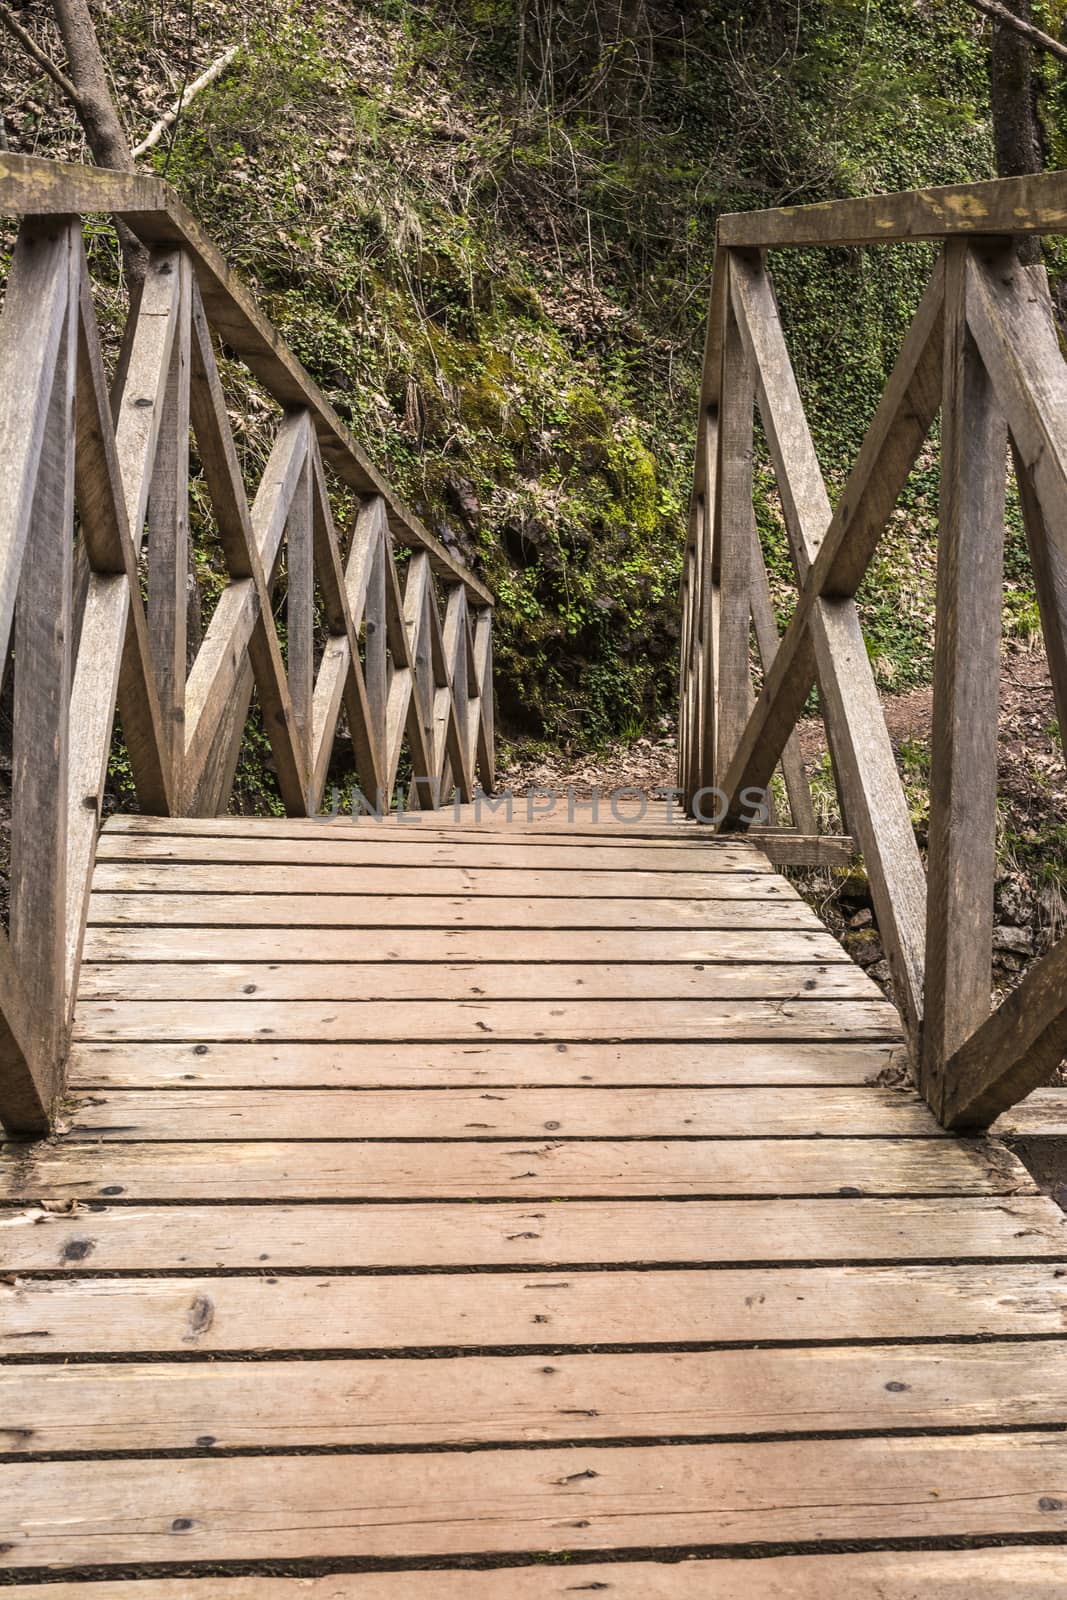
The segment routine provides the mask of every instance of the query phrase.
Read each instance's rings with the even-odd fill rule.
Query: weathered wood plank
[[[376,1206],[334,1204],[186,1206],[176,1215],[172,1208],[121,1205],[71,1216],[33,1209],[0,1213],[0,1237],[5,1238],[6,1265],[18,1272],[189,1271],[211,1268],[243,1270],[410,1268],[434,1267],[600,1265],[644,1263],[828,1263],[982,1259],[1030,1261],[1067,1258],[1067,1223],[1058,1207],[1044,1196],[1005,1197],[802,1198],[613,1204],[582,1201],[537,1208],[536,1203],[465,1205],[435,1203]],[[562,1194],[567,1192],[566,1170],[581,1171],[586,1192],[596,1192],[613,1160],[633,1169],[632,1193],[660,1179],[672,1149],[662,1144],[604,1151],[595,1140],[589,1147],[559,1146],[525,1153],[526,1167],[561,1171]],[[715,1171],[759,1160],[760,1148],[691,1143],[672,1152],[679,1167],[673,1192],[716,1192]],[[858,1142],[847,1152],[834,1151],[819,1159],[861,1181]],[[21,1292],[0,1298],[0,1318],[24,1304]],[[899,1182],[915,1152],[902,1151],[889,1182]],[[805,1186],[829,1184],[824,1174],[811,1174],[812,1153],[808,1150]],[[465,1292],[476,1300],[485,1281],[473,1274]],[[776,1335],[794,1337],[791,1322]],[[102,1330],[101,1338],[114,1340],[115,1330]]]
[[[21,564],[17,585],[14,633],[9,857],[10,899],[9,932],[11,954],[32,1005],[39,1015],[53,1089],[58,1089],[68,1021],[66,948],[69,721],[73,624],[72,599],[75,463],[75,409],[79,260],[72,228],[68,223],[60,246],[65,260],[65,295],[61,331],[38,451],[34,485]],[[0,383],[5,378],[0,350]],[[0,648],[7,652],[6,630]]]
[[[253,1007],[245,1002],[83,1001],[75,1016],[74,1035],[77,1039],[238,1041],[264,1037],[299,1040],[424,1040],[431,1044],[444,1039],[623,1039],[628,1038],[721,1039],[898,1040],[901,1026],[895,1009],[886,1001],[786,1000],[734,1001],[532,1001],[413,1001],[391,1009],[371,1002],[264,1002]]]
[[[552,897],[573,894],[583,898],[638,897],[784,901],[800,899],[794,887],[771,872],[721,872],[597,869],[586,875],[578,864],[560,869],[502,869],[471,867],[420,867],[413,861],[410,866],[383,868],[257,863],[242,863],[240,886],[242,894],[398,894],[406,887],[414,894]],[[181,893],[232,893],[236,874],[228,864],[103,861],[94,874],[95,892]]]
[[[817,203],[807,206],[725,215],[719,219],[717,239],[721,247],[784,248],[803,246],[857,246],[897,240],[937,240],[964,235],[1037,235],[1067,231],[1067,183],[1062,172],[1048,172],[1038,175]]]
[[[827,963],[646,963],[636,960],[599,965],[578,961],[557,963],[531,960],[507,963],[400,962],[307,962],[125,963],[87,966],[81,974],[80,1000],[110,999],[125,1003],[146,1000],[179,1001],[192,992],[198,1001],[246,999],[253,1004],[289,1000],[361,1001],[454,1000],[490,998],[495,1002],[530,999],[646,999],[657,1002],[692,997],[712,999],[834,999],[881,1000],[881,993],[861,969],[847,960]]]
[[[547,1366],[543,1356],[441,1358],[433,1361],[298,1361],[255,1363],[43,1365],[0,1368],[0,1446],[20,1456],[57,1451],[96,1451],[498,1443],[615,1438],[622,1440],[903,1429],[1057,1426],[1067,1410],[1067,1346],[1013,1343],[790,1350],[558,1355]]]
[[[365,1046],[356,1052],[327,1043],[195,1045],[191,1043],[123,1044],[75,1043],[68,1062],[69,1082],[76,1087],[171,1087],[195,1084],[218,1087],[400,1087],[528,1085],[695,1085],[788,1084],[829,1086],[870,1083],[882,1072],[897,1075],[905,1063],[902,1046],[834,1041],[818,1045],[800,1043],[674,1044],[649,1040],[622,1044],[436,1044],[431,1052],[421,1045],[402,1044]]]
[[[929,836],[927,874],[925,1005],[919,1078],[924,1093],[939,1115],[944,1105],[946,1061],[988,1015],[991,988],[997,820],[997,755],[1007,433],[990,381],[966,324],[967,243],[954,241],[947,247],[944,374]]]
[[[808,1142],[780,1146],[757,1137],[743,1144],[721,1136],[703,1146],[691,1138],[677,1144],[645,1138],[638,1148],[604,1138],[572,1144],[555,1142],[543,1130],[517,1147],[466,1131],[467,1141],[341,1142],[321,1136],[303,1145],[288,1132],[280,1143],[264,1139],[186,1142],[177,1136],[161,1144],[71,1143],[42,1160],[16,1146],[6,1148],[0,1193],[9,1200],[101,1200],[118,1191],[126,1200],[385,1199],[513,1199],[518,1195],[580,1199],[586,1194],[652,1197],[679,1195],[861,1195],[1030,1193],[1034,1186],[1021,1164],[1001,1150],[967,1149],[946,1159],[937,1142],[911,1138],[903,1149],[884,1141],[835,1137],[816,1152]],[[63,1253],[46,1240],[41,1246],[50,1262]],[[121,1234],[132,1222],[119,1220],[115,1225]],[[707,1243],[689,1244],[702,1255]],[[224,1234],[225,1216],[215,1222]]]
[[[344,1496],[338,1497],[338,1462],[314,1457],[187,1459],[177,1474],[171,1462],[17,1463],[0,1467],[3,1504],[24,1506],[20,1525],[3,1528],[8,1570],[54,1562],[57,1538],[68,1563],[375,1556],[603,1549],[605,1545],[665,1547],[856,1539],[876,1524],[884,1537],[1064,1533],[1067,1515],[1050,1491],[1062,1484],[1067,1448],[1060,1434],[1035,1434],[862,1439],[603,1449],[394,1454],[385,1472],[379,1460],[356,1454],[344,1459]]]
[[[559,894],[529,898],[492,895],[436,894],[425,885],[423,893],[398,894],[396,876],[389,874],[390,891],[382,894],[292,893],[282,894],[143,892],[129,894],[94,891],[90,905],[91,923],[117,926],[159,924],[196,927],[239,927],[254,926],[324,928],[408,927],[610,929],[818,929],[821,924],[801,899],[753,900],[682,899],[664,896],[632,897],[633,881],[626,877],[631,896],[572,898]]]
[[[584,874],[604,870],[769,874],[772,867],[760,850],[748,844],[719,845],[708,851],[698,845],[633,841],[623,858],[616,847],[601,848],[591,840],[583,846],[559,845],[543,840],[500,842],[488,839],[471,843],[425,838],[418,830],[395,840],[369,835],[354,839],[324,838],[312,823],[303,837],[292,839],[261,839],[257,832],[241,837],[190,836],[177,838],[148,835],[103,833],[96,859],[115,862],[356,866],[423,868],[430,866],[468,866],[481,868],[532,867],[539,871],[573,869]]]
[[[633,929],[587,930],[579,942],[573,929],[468,929],[444,926],[439,928],[364,927],[358,935],[358,971],[375,962],[641,962],[650,968],[667,962],[730,963],[736,962],[845,964],[850,959],[830,933],[808,929],[773,930]],[[119,975],[97,972],[96,964],[116,962],[198,963],[231,960],[235,950],[234,931],[225,927],[184,928],[159,924],[133,927],[90,927],[85,946],[81,993],[88,994],[102,981],[121,982]],[[240,933],[239,951],[244,962],[351,962],[354,948],[351,931],[328,927],[313,929],[249,927]]]
[[[987,1127],[996,1117],[1050,1077],[1067,1052],[1067,936],[1030,967],[1020,985],[950,1058],[945,1069],[944,1121],[953,1130]]]
[[[577,1272],[339,1276],[265,1277],[261,1268],[248,1276],[74,1280],[20,1280],[16,1286],[0,1286],[0,1346],[28,1355],[176,1352],[297,1351],[583,1347],[594,1345],[741,1343],[804,1341],[1063,1335],[1067,1288],[1052,1262],[976,1268],[974,1264],[721,1269],[710,1283],[706,1271]]]
[[[187,1090],[169,1095],[153,1090],[100,1091],[65,1097],[64,1118],[70,1137],[123,1141],[153,1139],[316,1139],[327,1129],[332,1139],[464,1139],[537,1137],[549,1129],[560,1137],[759,1137],[800,1136],[941,1136],[940,1126],[917,1096],[897,1090],[779,1087],[731,1089],[646,1088],[531,1088],[524,1085],[510,1090],[425,1089],[416,1095],[404,1090]]]
[[[878,1596],[878,1600],[958,1600],[961,1594],[980,1600],[1058,1600],[1067,1581],[1067,1551],[1054,1546],[1026,1545],[978,1549],[924,1550],[767,1557],[758,1561],[723,1559],[597,1564],[578,1559],[491,1570],[376,1572],[315,1578],[237,1577],[161,1579],[50,1585],[48,1600],[572,1600],[576,1591],[609,1588],[613,1600],[823,1600],[838,1585],[842,1594]],[[12,1600],[41,1600],[41,1586],[15,1584],[8,1589]]]
[[[717,433],[718,453],[710,575],[719,590],[716,675],[717,703],[704,713],[715,718],[715,782],[721,785],[747,721],[752,699],[750,648],[752,557],[756,539],[752,498],[753,427],[757,375],[749,349],[744,345],[732,305],[728,305],[723,339],[720,417]],[[728,268],[731,291],[738,264],[731,259]]]

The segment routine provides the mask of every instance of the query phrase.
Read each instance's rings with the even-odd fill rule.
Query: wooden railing
[[[42,1132],[61,1078],[117,705],[141,811],[163,815],[207,816],[226,809],[254,691],[285,808],[293,816],[319,812],[341,713],[350,735],[359,787],[371,806],[389,807],[406,747],[411,803],[423,807],[494,784],[491,595],[404,507],[173,193],[159,180],[0,154],[0,213],[21,219],[0,321],[0,647],[9,672],[13,730],[9,934],[0,938],[0,1118],[12,1131]],[[119,215],[149,249],[148,273],[129,320],[109,393],[89,284],[80,213]],[[249,506],[216,359],[216,342],[248,367],[279,407],[275,444]],[[225,585],[188,671],[190,426],[227,569]],[[331,490],[357,505],[350,535],[340,543],[331,511]],[[284,650],[274,618],[284,600]]]
[[[816,684],[843,818],[866,863],[873,905],[924,1094],[946,1126],[982,1128],[1047,1077],[1067,1051],[1067,939],[1034,964],[1016,991],[990,1016],[996,839],[997,731],[1006,476],[1010,443],[1061,730],[1067,728],[1067,379],[1043,269],[1019,264],[1016,237],[1067,232],[1067,172],[722,218],[718,231],[683,589],[680,779],[692,806],[730,829],[746,823],[745,791],[765,789],[781,766],[795,828],[811,827],[811,799],[792,735]],[[939,258],[853,467],[832,506],[809,432],[764,257],[766,249],[868,245],[905,240],[941,241]],[[939,411],[941,416],[941,477],[928,860],[924,871],[860,624],[855,596],[907,477]],[[776,481],[798,588],[795,613],[779,638],[753,508],[753,424],[757,405]],[[762,659],[760,693],[752,687],[751,633]],[[712,810],[701,790],[722,790]]]

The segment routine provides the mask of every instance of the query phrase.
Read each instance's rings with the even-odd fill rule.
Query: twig
[[[1067,62],[1067,46],[1018,16],[997,0],[965,0],[973,8],[996,21],[1014,30],[1029,41],[1034,47],[1045,51],[1063,61]]]
[[[234,45],[209,66],[194,82],[185,89],[172,108],[158,120],[143,140],[131,150],[131,157],[136,159],[144,155],[158,144],[164,135],[176,122],[195,96],[222,75],[238,52],[240,46]]]
[[[31,34],[23,28],[6,5],[0,4],[0,22],[19,43],[23,49],[53,81],[76,108],[81,106],[83,98],[76,86],[37,43]]]

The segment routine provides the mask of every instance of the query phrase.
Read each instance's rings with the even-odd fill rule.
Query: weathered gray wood
[[[722,1268],[715,1271],[711,1294],[707,1270],[634,1271],[387,1274],[356,1277],[318,1272],[298,1280],[264,1275],[261,1261],[245,1276],[20,1280],[16,1290],[0,1296],[3,1332],[16,1337],[19,1354],[53,1357],[62,1353],[278,1351],[590,1347],[599,1344],[755,1343],[781,1340],[784,1326],[795,1341],[1063,1335],[1064,1286],[1054,1259],[1032,1263],[922,1265]],[[45,1214],[39,1228],[84,1237],[71,1222]],[[277,1239],[266,1235],[261,1242],[268,1257]],[[883,1451],[887,1441],[876,1438],[870,1446]]]
[[[191,993],[199,1000],[247,998],[255,1006],[267,1000],[367,1000],[396,1001],[476,998],[490,993],[495,999],[529,998],[612,999],[738,998],[881,999],[881,992],[853,962],[782,964],[728,962],[656,963],[633,960],[600,965],[586,961],[529,961],[460,963],[447,960],[409,963],[393,960],[374,963],[294,961],[278,953],[270,962],[158,962],[94,965],[83,969],[80,994],[83,999],[178,1000]]]
[[[983,1128],[1034,1088],[1047,1080],[1067,1053],[1067,939],[1062,940],[1030,968],[1022,982],[999,1007],[957,1050],[945,1066],[944,1120],[951,1129]]]
[[[6,660],[18,588],[29,529],[58,361],[68,325],[72,262],[72,224],[63,219],[41,223],[29,221],[21,228],[5,293],[5,313],[0,322],[0,658]]]
[[[940,1114],[945,1096],[944,1064],[988,1014],[991,987],[996,845],[997,749],[1007,433],[987,375],[966,324],[967,243],[951,242],[946,251],[945,350],[928,862],[925,997],[920,1083],[929,1102]]]
[[[359,967],[381,962],[511,962],[517,964],[594,962],[654,965],[670,962],[731,964],[741,962],[788,964],[848,965],[850,960],[834,936],[820,930],[586,929],[579,941],[571,928],[465,929],[459,926],[408,928],[363,926],[356,947],[350,931],[338,928],[245,927],[236,945],[233,929],[225,926],[189,928],[167,923],[134,927],[90,927],[84,950],[83,994],[97,979],[89,967],[103,962],[194,963],[231,961],[237,948],[244,963],[267,962],[309,963],[351,962],[354,948],[358,949]]]
[[[55,1060],[47,1045],[43,1019],[32,1003],[15,964],[5,932],[0,939],[0,1123],[11,1132],[21,1135],[40,1135],[48,1131],[55,1088]]]
[[[720,1087],[751,1085],[843,1086],[873,1084],[881,1074],[899,1074],[905,1059],[901,1046],[834,1041],[824,1044],[784,1043],[698,1044],[645,1041],[610,1045],[571,1043],[563,1050],[550,1043],[496,1043],[475,1048],[439,1042],[431,1052],[416,1044],[379,1045],[352,1052],[327,1044],[227,1044],[200,1049],[193,1043],[128,1045],[75,1043],[69,1061],[69,1080],[73,1087],[305,1087],[420,1088],[445,1086],[490,1088],[517,1084],[603,1087],[645,1084]]]
[[[70,1138],[119,1142],[182,1139],[313,1139],[324,1129],[335,1139],[534,1139],[551,1125],[560,1138],[674,1137],[678,1138],[821,1137],[940,1138],[942,1131],[927,1107],[913,1094],[867,1086],[862,1089],[747,1086],[741,1089],[531,1087],[524,1084],[487,1096],[481,1088],[423,1089],[418,1095],[389,1090],[188,1088],[178,1095],[132,1089],[67,1094],[64,1116]],[[803,1162],[803,1151],[782,1151],[773,1178],[786,1162]],[[943,1162],[944,1182],[957,1178],[964,1163]]]
[[[81,1002],[75,1020],[75,1038],[124,1040],[196,1038],[203,1041],[250,1040],[258,1037],[337,1041],[418,1040],[551,1039],[558,1040],[643,1038],[651,1032],[663,1038],[705,1040],[742,1038],[820,1040],[843,1038],[896,1041],[900,1034],[896,1010],[885,1000],[780,1000],[693,1001],[561,1000],[546,1006],[545,1001],[409,1001],[402,1007],[386,1007],[370,1002],[265,1001],[253,1007],[242,1001],[195,1001]]]
[[[72,555],[74,531],[75,417],[79,259],[72,227],[66,227],[62,251],[66,275],[61,330],[35,469],[35,485],[26,532],[14,625],[13,727],[10,812],[10,949],[30,1004],[40,1017],[40,1030],[52,1068],[50,1089],[58,1089],[68,1021],[65,953],[69,723],[72,617]]]
[[[387,1471],[375,1456],[352,1454],[344,1462],[344,1494],[338,1497],[338,1462],[310,1455],[187,1459],[178,1474],[170,1460],[18,1463],[0,1466],[0,1494],[26,1509],[3,1558],[8,1569],[41,1566],[54,1559],[57,1539],[71,1564],[415,1556],[603,1549],[613,1541],[621,1548],[764,1544],[864,1538],[875,1514],[884,1537],[921,1534],[933,1538],[1064,1533],[1067,1513],[1041,1504],[1063,1479],[1065,1448],[1061,1435],[1036,1432],[968,1437],[765,1441],[759,1443],[390,1454]]]
[[[750,671],[750,631],[753,547],[756,539],[752,498],[753,428],[756,378],[750,353],[745,349],[732,308],[728,310],[723,343],[722,403],[719,424],[711,575],[719,590],[716,675],[718,697],[715,712],[715,745],[716,783],[725,777],[749,716],[752,690]],[[735,267],[730,263],[731,283]]]
[[[225,1264],[253,1268],[276,1258],[257,1231],[229,1237],[226,1230],[248,1220],[230,1211],[231,1202],[361,1202],[347,1217],[317,1219],[344,1232],[346,1263],[392,1268],[401,1225],[422,1231],[403,1238],[425,1264],[456,1266],[603,1261],[706,1261],[725,1223],[787,1229],[788,1241],[768,1246],[764,1232],[747,1235],[747,1248],[761,1259],[782,1250],[860,1253],[891,1259],[897,1254],[888,1222],[939,1223],[943,1211],[875,1207],[872,1200],[885,1195],[937,1196],[948,1182],[956,1192],[948,1239],[976,1237],[961,1206],[963,1196],[1033,1194],[1034,1186],[1019,1163],[930,1138],[846,1138],[808,1139],[612,1140],[553,1142],[547,1137],[463,1140],[269,1139],[101,1141],[88,1132],[38,1161],[21,1146],[5,1151],[2,1195],[29,1208],[9,1220],[13,1237],[4,1244],[24,1270],[80,1270],[89,1253],[92,1270],[139,1265],[192,1267]],[[811,1225],[820,1214],[793,1196],[835,1197],[861,1187],[867,1213],[845,1215],[847,1242]],[[127,1202],[183,1202],[181,1218],[160,1210],[99,1214],[95,1208],[117,1193]],[[525,1211],[441,1208],[442,1201],[519,1202]],[[320,1265],[332,1230],[316,1244],[312,1237],[295,1265]],[[790,1196],[790,1207],[756,1213],[753,1197]],[[56,1228],[33,1206],[67,1206]],[[721,1214],[723,1202],[740,1197],[744,1210]],[[386,1211],[368,1210],[367,1202],[388,1202]],[[529,1209],[548,1201],[548,1213]]]
[[[726,215],[719,219],[717,239],[723,247],[786,248],[801,246],[854,246],[906,240],[938,240],[963,235],[1040,235],[1067,232],[1067,180],[1060,171],[1027,176],[820,203],[807,206]]]
[[[315,633],[315,575],[312,491],[313,487],[312,449],[314,436],[309,433],[309,446],[287,519],[285,550],[286,595],[287,681],[292,711],[294,737],[301,751],[305,770],[310,769],[312,754]]]
[[[542,1356],[462,1356],[414,1363],[402,1359],[249,1363],[29,1365],[0,1369],[0,1406],[8,1448],[25,1457],[56,1450],[203,1449],[206,1435],[215,1449],[300,1447],[310,1440],[328,1446],[513,1443],[520,1415],[522,1440],[641,1439],[989,1426],[1055,1426],[1067,1408],[1067,1347],[1008,1343],[765,1351],[566,1353],[547,1366]]]
[[[759,1560],[724,1558],[600,1563],[582,1560],[481,1570],[443,1570],[436,1562],[432,1571],[376,1572],[315,1578],[225,1577],[134,1580],[130,1582],[52,1583],[49,1600],[573,1600],[575,1590],[609,1590],[613,1600],[823,1600],[836,1586],[850,1596],[878,1596],[878,1600],[958,1600],[961,1592],[978,1600],[1057,1600],[1067,1582],[1067,1550],[1047,1545],[1022,1545],[977,1549],[928,1549],[765,1557]],[[39,1584],[10,1586],[11,1600],[42,1600]]]
[[[89,907],[93,924],[124,926],[163,923],[173,927],[249,927],[362,929],[366,927],[513,929],[517,927],[587,929],[816,929],[819,925],[812,910],[799,899],[759,900],[750,897],[728,901],[672,898],[669,886],[662,895],[638,896],[622,894],[578,898],[560,893],[527,899],[520,881],[512,895],[492,895],[464,898],[461,892],[409,894],[266,893],[111,892],[95,887]]]
[[[188,256],[183,253],[178,269],[180,282],[178,320],[171,352],[157,446],[154,459],[149,498],[148,559],[148,623],[164,729],[166,755],[172,770],[172,788],[179,793],[182,787],[181,770],[185,741],[185,686],[187,663],[188,580],[190,575],[188,502],[191,356],[190,331],[192,272]]]

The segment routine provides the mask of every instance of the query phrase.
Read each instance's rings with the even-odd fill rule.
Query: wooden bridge
[[[1061,724],[1067,726],[1067,380],[1041,272],[1018,265],[1011,236],[1067,229],[1067,174],[726,219],[720,225],[683,596],[681,799],[554,807],[494,795],[490,594],[398,500],[172,193],[158,181],[0,155],[0,212],[22,219],[0,322],[0,622],[13,724],[9,931],[0,944],[0,1113],[9,1132],[0,1174],[0,1589],[53,1600],[522,1600],[601,1593],[623,1600],[1059,1597],[1067,1585],[1067,1236],[1063,1217],[989,1125],[1047,1077],[1067,1046],[1067,945],[1056,946],[990,1016],[1000,595],[1006,457],[1012,448]],[[940,240],[933,276],[852,473],[832,508],[804,418],[764,259],[767,248]],[[931,842],[923,871],[868,664],[853,598],[908,471],[940,410],[943,454]],[[778,867],[849,859],[862,851],[901,1012],[844,954]],[[119,215],[151,249],[149,271],[107,381],[80,218]],[[757,404],[777,478],[800,591],[784,636],[775,621],[752,511],[752,429]],[[820,839],[792,731],[817,685],[849,837]],[[189,668],[190,427],[198,516],[210,516],[228,575]],[[225,816],[250,706],[268,736],[286,817]],[[276,442],[254,486],[223,388],[240,362],[278,410]],[[339,728],[381,817],[322,816]],[[104,818],[115,706],[141,810]],[[1016,1128],[1040,1124],[1040,1094],[1009,1114]]]

